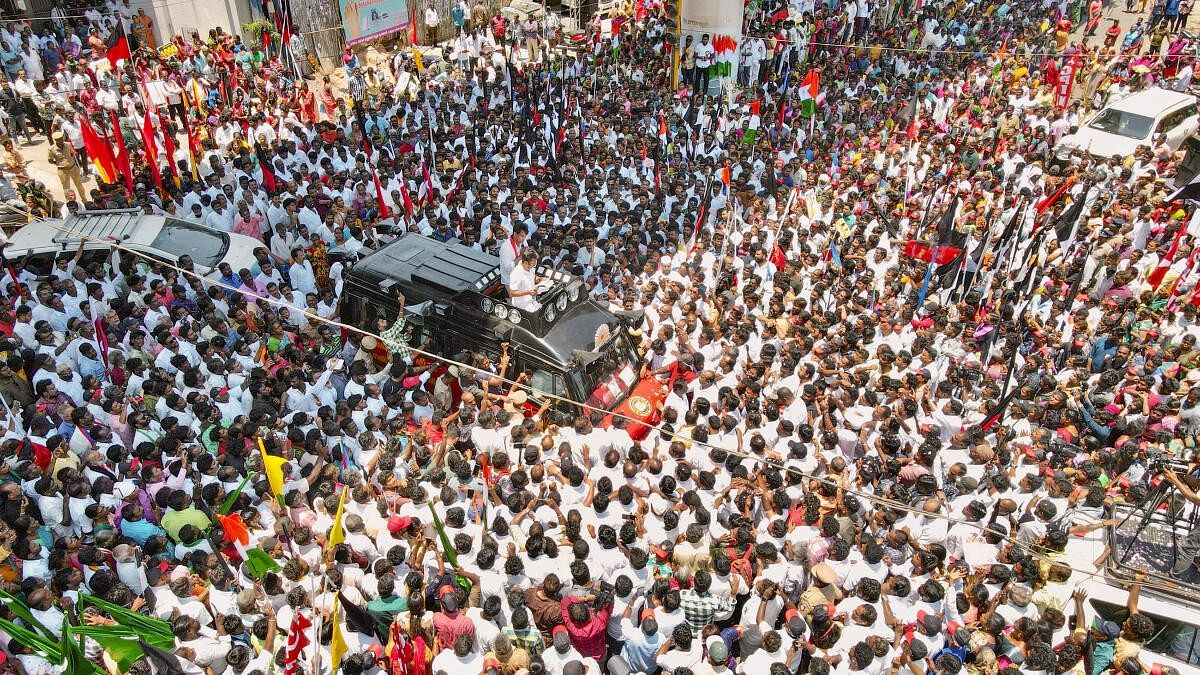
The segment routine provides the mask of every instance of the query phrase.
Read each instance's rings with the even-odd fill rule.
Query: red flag
[[[726,160],[721,172],[721,181],[727,190],[731,187],[731,172],[730,163]]]
[[[86,152],[101,180],[109,184],[115,183],[117,179],[117,168],[112,145],[105,139],[100,136],[92,125],[89,117],[85,115],[80,117],[80,128]]]
[[[406,215],[411,218],[414,212],[414,204],[408,191],[406,182],[401,174],[400,190]]]
[[[904,254],[912,258],[926,262],[934,262],[934,248],[924,241],[908,240],[903,247]],[[952,261],[961,253],[963,249],[947,246],[941,246],[937,248],[936,264],[945,265]]]
[[[159,122],[163,132],[163,149],[168,161],[169,169],[175,180],[176,187],[178,187],[178,179],[179,177],[178,168],[175,162],[176,145],[172,134],[163,123],[161,116],[159,116]]]
[[[704,201],[700,205],[694,225],[691,241],[689,248],[689,254],[694,250],[699,234],[701,228],[706,216],[707,200],[708,195],[706,193]]]
[[[17,292],[22,298],[26,298],[26,290],[22,283],[20,282],[19,277],[14,267],[11,264],[7,265],[7,270],[10,277],[17,290]]]
[[[379,178],[376,172],[372,170],[372,175],[377,198],[379,217],[385,219],[390,217],[391,213],[384,198],[384,192]]]
[[[423,203],[427,203],[433,201],[433,193],[434,189],[429,168],[427,164],[423,160],[422,165],[423,184],[425,192],[424,196],[422,198]]]
[[[113,140],[116,150],[115,162],[117,170],[121,173],[124,178],[128,190],[132,193],[134,186],[132,170],[127,149],[124,142],[123,135],[120,130],[118,118],[115,111],[110,111],[110,116],[112,123]]]
[[[1183,235],[1186,234],[1186,227],[1181,223],[1170,247],[1154,270],[1153,269],[1147,277],[1147,281],[1155,291],[1157,290],[1170,268],[1179,248]]]
[[[786,267],[786,257],[780,246],[778,244],[774,245],[772,253],[770,257],[770,262],[775,266],[776,270],[781,271]]]
[[[148,108],[145,112],[142,127],[142,139],[147,163],[151,170],[154,181],[159,190],[163,189],[162,178],[158,161],[158,150],[155,135],[155,129]]]
[[[287,643],[285,648],[284,661],[284,675],[299,675],[306,669],[302,658],[303,650],[311,643],[307,633],[313,622],[301,613],[297,612],[293,616],[289,630]]]
[[[416,11],[416,4],[414,3],[410,9],[410,21],[411,29],[410,42],[414,47],[419,45],[417,16]]]
[[[1062,186],[1052,194],[1045,198],[1035,204],[1035,209],[1038,216],[1040,215],[1058,201],[1075,182],[1074,175],[1063,182]]]
[[[102,317],[96,316],[93,320],[96,336],[96,342],[99,348],[99,354],[105,367],[105,371],[108,372],[110,368],[109,361],[109,343],[107,335],[105,331]]]

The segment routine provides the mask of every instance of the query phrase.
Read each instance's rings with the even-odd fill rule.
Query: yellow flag
[[[348,647],[341,630],[339,620],[339,599],[335,597],[331,616],[332,630],[330,645],[330,664],[333,675],[337,675],[340,669],[340,664],[344,655],[347,651]]]
[[[268,479],[272,493],[282,501],[284,485],[283,465],[288,461],[281,457],[267,454],[261,437],[258,443],[263,462],[263,466],[264,472]]]
[[[412,52],[414,63],[417,69],[418,74],[423,74],[424,68],[423,61],[420,52],[416,46],[412,46]]]
[[[336,546],[344,541],[343,515],[345,499],[348,488],[344,487],[341,495],[335,515],[333,525],[327,540],[327,551],[331,556]]]

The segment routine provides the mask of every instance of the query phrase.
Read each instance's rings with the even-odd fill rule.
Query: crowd
[[[47,261],[8,257],[4,284],[0,373],[0,643],[12,672],[270,673],[575,675],[771,673],[1167,673],[1162,656],[1198,665],[1195,628],[1162,641],[1163,619],[1138,611],[1150,591],[1179,595],[1196,582],[1200,535],[1181,537],[1169,567],[1128,576],[1124,607],[1102,616],[1087,604],[1120,503],[1157,511],[1163,484],[1175,488],[1171,514],[1199,503],[1193,450],[1200,425],[1200,365],[1196,257],[1200,215],[1168,190],[1183,155],[1159,136],[1129,157],[1098,158],[1056,144],[1099,105],[1153,85],[1189,90],[1193,63],[1179,29],[1191,4],[1156,0],[1125,40],[1079,26],[1085,7],[1047,0],[749,2],[739,72],[707,71],[708,37],[679,42],[650,2],[572,42],[557,23],[507,22],[461,2],[448,18],[458,29],[439,59],[397,47],[385,61],[347,50],[340,75],[314,74],[299,42],[245,40],[221,31],[154,41],[153,25],[121,0],[102,6],[57,5],[39,36],[21,21],[0,30],[5,171],[24,181],[23,147],[45,138],[66,195],[61,204],[29,199],[33,217],[131,206],[258,239],[254,266],[197,277],[190,261],[68,250]],[[496,254],[513,303],[527,305],[537,263],[578,275],[602,307],[642,312],[626,329],[644,359],[640,374],[664,382],[661,423],[643,439],[602,411],[551,405],[527,412],[529,374],[509,367],[509,353],[428,354],[406,340],[404,319],[387,316],[366,335],[337,325],[345,270],[405,230]],[[131,176],[98,180],[83,137],[88,127],[128,148]],[[110,62],[113,30],[130,35],[132,53]],[[1075,93],[1057,101],[1060,74],[1074,67]],[[116,635],[137,626],[137,652]]]

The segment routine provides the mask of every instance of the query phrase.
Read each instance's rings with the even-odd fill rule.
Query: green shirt
[[[368,602],[367,609],[375,623],[377,636],[387,636],[391,625],[397,615],[408,610],[407,598],[392,596],[388,598],[380,598]]]
[[[211,521],[204,513],[194,507],[190,507],[181,511],[170,511],[163,516],[160,525],[174,542],[179,542],[179,531],[188,524],[195,525],[202,533],[210,527]]]

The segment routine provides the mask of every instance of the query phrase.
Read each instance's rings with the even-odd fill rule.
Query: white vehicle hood
[[[1063,150],[1081,149],[1095,156],[1109,158],[1115,155],[1126,157],[1133,154],[1137,147],[1147,141],[1127,137],[1114,134],[1089,127],[1082,127],[1078,132],[1064,136],[1059,143]]]

